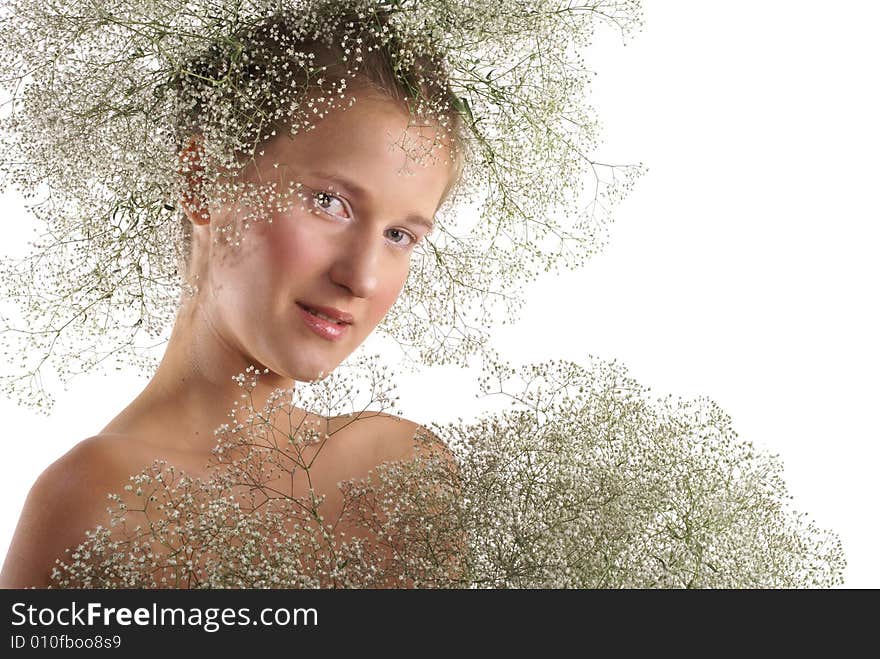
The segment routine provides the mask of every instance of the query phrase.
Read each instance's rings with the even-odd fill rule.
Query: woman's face
[[[414,247],[430,232],[430,223],[453,174],[447,149],[435,150],[436,160],[414,164],[397,144],[405,133],[408,142],[434,138],[433,128],[409,127],[407,110],[388,100],[361,94],[354,105],[342,111],[337,110],[293,139],[283,135],[267,144],[259,160],[241,175],[246,181],[275,181],[282,190],[293,190],[292,184],[300,182],[303,200],[293,194],[286,210],[272,210],[270,223],[262,220],[251,223],[238,247],[212,241],[200,292],[204,293],[201,304],[213,330],[226,347],[241,354],[247,362],[285,377],[307,382],[327,375],[361,344],[388,312],[405,284]],[[240,224],[243,209],[224,207],[212,212],[210,223],[212,232],[232,220]],[[344,324],[315,315],[316,307],[323,308],[324,314],[344,316]]]

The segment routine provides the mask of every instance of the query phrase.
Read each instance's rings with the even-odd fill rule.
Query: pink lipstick
[[[297,302],[297,307],[306,325],[321,337],[333,341],[338,341],[345,335],[350,325],[347,323],[339,323],[322,317]]]

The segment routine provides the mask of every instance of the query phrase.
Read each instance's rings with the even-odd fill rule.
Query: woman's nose
[[[366,298],[371,296],[379,285],[383,242],[353,231],[353,235],[340,239],[330,273],[331,278],[335,283],[348,289],[354,297]]]

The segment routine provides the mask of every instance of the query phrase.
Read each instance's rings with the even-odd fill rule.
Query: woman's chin
[[[317,365],[302,365],[297,368],[291,370],[293,379],[300,382],[314,382],[322,380],[329,376],[339,365],[339,363],[334,362]]]
[[[307,383],[323,380],[340,365],[336,361],[322,361],[318,363],[291,363],[285,364],[277,363],[273,365],[260,366],[258,370],[261,382],[283,388],[287,386],[283,381],[291,381]]]

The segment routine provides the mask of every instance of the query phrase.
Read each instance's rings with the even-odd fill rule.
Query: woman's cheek
[[[402,290],[405,283],[408,270],[395,273],[385,279],[385,285],[381,287],[376,296],[375,303],[376,313],[375,324],[378,324],[384,317],[397,300]]]
[[[317,270],[320,264],[327,260],[326,246],[310,232],[303,222],[296,223],[292,220],[280,226],[278,231],[268,233],[267,238],[270,256],[273,265],[282,270],[299,272],[311,269]]]

